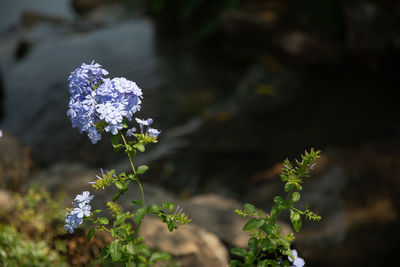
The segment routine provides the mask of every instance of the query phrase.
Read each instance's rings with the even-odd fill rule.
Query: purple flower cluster
[[[83,222],[83,217],[87,217],[90,216],[91,212],[91,205],[88,203],[92,200],[94,196],[92,194],[91,196],[89,191],[84,191],[81,195],[77,195],[72,203],[74,207],[72,210],[67,212],[65,216],[65,225],[64,227],[66,231],[69,231],[69,233],[73,233],[76,228]]]
[[[143,98],[141,89],[133,82],[124,78],[115,78],[111,79],[103,77],[109,73],[97,63],[92,62],[91,64],[83,64],[72,72],[68,79],[70,96],[69,105],[69,109],[67,113],[71,120],[73,127],[78,127],[81,133],[86,132],[88,136],[93,144],[97,143],[101,138],[101,131],[111,132],[115,136],[123,127],[123,119],[131,120],[134,113],[140,110],[141,99]]]

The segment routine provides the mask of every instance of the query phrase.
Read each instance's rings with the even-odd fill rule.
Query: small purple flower
[[[126,135],[126,136],[130,137],[128,136],[133,136],[137,129],[135,127],[131,127],[133,128],[127,130]]]
[[[89,217],[91,213],[91,205],[88,204],[83,202],[84,203],[78,203],[76,207],[72,210],[72,214],[75,214],[78,218]]]
[[[161,132],[162,131],[153,128],[149,128],[148,130],[148,134],[153,137],[157,137]]]
[[[296,250],[292,250],[292,253],[294,257],[294,260],[293,260],[289,257],[288,256],[289,261],[293,263],[294,264],[290,266],[292,267],[302,267],[306,264],[305,263],[304,259],[303,259],[299,257],[298,258],[298,254]]]
[[[91,193],[89,191],[85,191],[80,195],[78,194],[75,198],[74,200],[79,203],[88,203],[92,200],[94,196],[89,194]]]

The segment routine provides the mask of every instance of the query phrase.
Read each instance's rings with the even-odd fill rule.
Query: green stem
[[[142,207],[145,208],[146,208],[145,204],[144,193],[143,188],[137,176],[136,171],[131,157],[128,153],[128,155],[131,165],[133,172],[135,178],[134,179],[138,185],[141,193],[142,201]],[[139,222],[137,226],[137,228],[135,234],[135,238],[137,237],[137,233],[138,233],[140,228],[141,222]],[[122,139],[125,145],[125,148],[128,148],[128,145],[126,141],[124,136],[121,134]]]

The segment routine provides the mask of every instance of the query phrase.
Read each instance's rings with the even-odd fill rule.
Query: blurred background
[[[294,245],[309,266],[393,266],[398,259],[400,195],[400,111],[399,107],[400,3],[394,0],[364,1],[318,0],[19,0],[1,0],[0,5],[0,127],[5,135],[0,140],[0,177],[3,199],[7,203],[12,192],[25,192],[32,184],[38,184],[54,194],[65,193],[68,200],[88,187],[87,182],[93,180],[100,169],[130,170],[123,153],[114,153],[106,135],[96,146],[72,127],[66,115],[68,99],[68,76],[76,67],[94,60],[110,72],[110,77],[125,77],[136,82],[142,88],[144,96],[140,118],[153,117],[155,128],[163,130],[160,141],[137,159],[137,164],[145,163],[151,167],[145,178],[145,187],[151,188],[150,199],[174,198],[193,216],[193,223],[216,235],[225,249],[244,244],[234,240],[223,230],[240,231],[240,226],[233,229],[234,209],[218,210],[219,206],[234,207],[248,201],[268,211],[275,195],[282,193],[282,185],[279,178],[280,164],[286,157],[292,160],[311,147],[322,151],[322,156],[310,179],[306,180],[301,205],[308,204],[324,217],[320,223],[304,222],[303,230],[297,234]],[[205,203],[204,216],[195,218],[199,203]],[[220,266],[202,262],[203,266]],[[284,216],[282,224],[290,219]]]

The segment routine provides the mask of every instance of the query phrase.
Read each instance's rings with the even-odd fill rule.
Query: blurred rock
[[[90,11],[106,4],[114,3],[118,1],[119,0],[70,0],[72,6],[76,12],[81,14],[86,13]]]
[[[140,235],[144,237],[145,242],[150,248],[170,253],[175,261],[183,267],[201,267],[205,266],[222,267],[228,266],[228,253],[225,247],[215,234],[211,233],[206,230],[191,223],[190,224],[171,233],[168,230],[167,226],[157,218],[151,217],[146,217],[143,221],[140,231]]]
[[[192,219],[193,223],[216,234],[223,242],[227,243],[229,247],[233,246],[238,247],[247,247],[249,237],[248,233],[242,230],[242,228],[247,221],[247,220],[235,214],[235,209],[243,209],[243,205],[235,200],[214,194],[208,194],[206,195],[199,195],[184,201],[181,205],[185,213],[189,215]],[[285,235],[291,232],[290,226],[282,222],[278,222],[282,228],[282,234]]]
[[[31,173],[32,161],[30,155],[30,149],[24,146],[14,137],[6,131],[3,130],[3,137],[0,138],[0,188],[3,188],[14,191],[19,191],[23,185],[27,182]]]
[[[71,20],[73,16],[72,11],[69,7],[68,2],[70,0],[37,0],[33,1],[29,0],[19,0],[17,1],[0,1],[0,32],[8,30],[16,26],[20,20],[24,17],[24,13],[28,13],[41,14],[42,16],[65,20]],[[31,18],[26,17],[24,21],[36,21],[37,17],[35,15],[35,19],[31,20]]]
[[[6,190],[0,189],[0,216],[2,216],[8,214],[9,214],[10,210],[16,205],[16,203],[13,196],[10,192]]]

